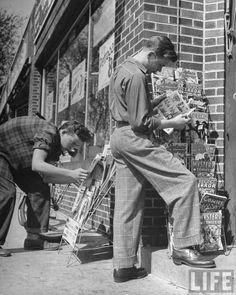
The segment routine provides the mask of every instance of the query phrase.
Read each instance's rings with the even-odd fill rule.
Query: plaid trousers
[[[161,145],[157,145],[152,142],[147,135],[136,133],[132,131],[130,126],[124,126],[115,129],[111,137],[111,150],[116,163],[115,209],[114,211],[113,238],[113,262],[114,268],[126,268],[131,267],[137,262],[137,253],[140,237],[142,223],[144,204],[144,199],[143,186],[145,179],[149,181],[166,203],[173,221],[174,247],[185,247],[200,244],[201,240],[200,229],[200,219],[199,196],[197,181],[194,175],[176,158]]]

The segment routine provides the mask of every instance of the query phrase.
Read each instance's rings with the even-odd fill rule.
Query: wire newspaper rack
[[[104,199],[109,193],[114,184],[115,176],[115,167],[113,158],[110,152],[109,145],[106,145],[102,154],[98,154],[93,160],[89,168],[89,175],[85,181],[78,187],[78,191],[71,212],[71,216],[67,218],[62,237],[61,245],[64,241],[72,247],[71,253],[68,259],[67,266],[71,265],[71,257],[74,256],[81,264],[81,261],[78,256],[79,251],[94,250],[101,248],[112,247],[111,242],[108,238],[106,242],[99,246],[91,247],[88,249],[81,248],[81,242],[83,234],[86,231],[88,223],[92,218]]]

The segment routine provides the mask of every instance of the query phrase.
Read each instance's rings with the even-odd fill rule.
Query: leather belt
[[[129,126],[130,125],[129,122],[123,121],[116,121],[116,127],[117,127],[120,128],[118,127]]]

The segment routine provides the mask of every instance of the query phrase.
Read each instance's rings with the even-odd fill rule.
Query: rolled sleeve
[[[48,152],[51,148],[53,140],[52,134],[49,134],[51,133],[45,131],[41,131],[41,132],[36,133],[34,137],[34,141],[33,150],[38,149],[44,150]]]

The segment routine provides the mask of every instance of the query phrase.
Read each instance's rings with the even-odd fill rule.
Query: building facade
[[[235,52],[231,36],[226,30],[233,26],[233,5],[229,5],[229,1],[219,0],[83,0],[57,0],[38,0],[35,4],[25,34],[16,56],[0,105],[1,113],[7,104],[14,116],[39,112],[48,120],[60,125],[63,121],[75,119],[86,125],[95,135],[93,145],[84,147],[76,158],[64,158],[61,165],[71,168],[81,165],[88,166],[96,154],[101,152],[105,143],[109,142],[112,126],[108,106],[109,79],[115,67],[124,61],[127,56],[133,55],[141,49],[143,40],[153,35],[167,35],[173,42],[179,57],[179,67],[197,71],[200,75],[203,93],[208,102],[209,116],[208,142],[215,144],[217,149],[217,161],[216,170],[218,190],[228,192],[230,198],[229,210],[232,232],[236,234],[236,195],[236,187],[233,177],[236,168],[235,151],[236,125],[233,119],[235,109],[234,84],[235,66],[233,56]],[[144,244],[157,245],[166,243],[165,204],[147,182],[143,231]],[[114,194],[105,200],[97,217],[98,223],[104,221],[107,227],[111,227],[109,215],[112,215]],[[74,196],[72,191],[65,205],[65,212],[70,209]],[[14,68],[17,63],[21,65],[19,72]],[[27,53],[22,52],[26,41]],[[226,49],[232,47],[231,56]],[[22,62],[17,60],[23,57]]]

